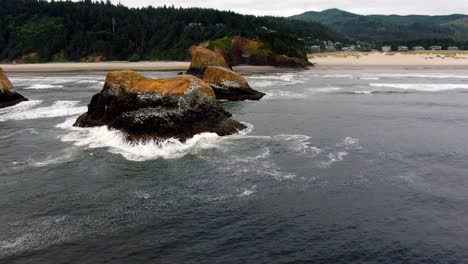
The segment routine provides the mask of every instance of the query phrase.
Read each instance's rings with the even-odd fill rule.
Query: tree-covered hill
[[[290,17],[293,19],[304,21],[309,21],[322,23],[345,35],[350,38],[365,41],[405,41],[423,39],[449,39],[461,41],[468,41],[468,16],[458,14],[446,16],[435,16],[413,15],[406,16],[390,15],[360,15],[347,12],[337,9],[330,9],[320,12],[316,12],[312,11]]]
[[[0,0],[0,60],[14,60],[31,53],[38,53],[33,59],[41,61],[62,60],[76,61],[89,56],[103,56],[110,60],[177,60],[188,59],[188,48],[203,41],[216,39],[226,36],[240,35],[270,43],[273,50],[284,50],[284,47],[291,47],[289,56],[297,56],[304,53],[301,39],[308,38],[340,40],[339,34],[319,23],[293,20],[275,17],[261,17],[242,15],[233,12],[194,8],[185,9],[170,7],[129,8],[120,4],[115,5],[110,2],[85,0],[79,2],[34,0]]]

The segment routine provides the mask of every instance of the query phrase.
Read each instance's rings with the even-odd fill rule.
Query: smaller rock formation
[[[265,94],[252,89],[247,82],[246,79],[239,74],[232,71],[222,55],[218,53],[205,48],[201,46],[191,48],[192,59],[190,67],[186,74],[191,74],[203,79],[207,83],[209,84],[214,91],[217,99],[225,99],[233,101],[246,100],[260,100]]]
[[[210,85],[213,89],[217,99],[225,99],[230,101],[251,100],[258,100],[262,98],[265,94],[252,89],[245,78],[239,74],[229,69],[217,66],[210,66],[206,68],[203,78],[204,81]]]
[[[205,48],[201,46],[197,46],[191,48],[190,52],[192,57],[191,64],[187,73],[201,78],[204,74],[205,70],[208,66],[218,66],[222,67],[229,68],[229,66],[225,60],[223,56],[215,52]]]
[[[212,88],[202,80],[190,75],[181,75],[176,77],[164,79],[149,79],[138,73],[126,70],[128,71],[113,71],[108,74],[102,91],[93,97],[88,107],[88,112],[80,116],[74,126],[85,127],[101,126],[105,125],[126,132],[129,140],[174,138],[185,140],[199,133],[208,132],[216,133],[221,136],[233,134],[247,127],[243,124],[230,118],[231,114],[218,105]]]
[[[4,108],[10,106],[12,106],[24,101],[28,100],[22,96],[14,91],[13,92],[13,87],[10,81],[4,72],[2,68],[0,68],[0,108]]]

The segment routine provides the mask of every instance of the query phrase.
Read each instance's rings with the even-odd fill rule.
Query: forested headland
[[[300,21],[277,17],[260,17],[210,9],[192,8],[183,9],[167,6],[157,7],[131,8],[108,1],[98,1],[84,0],[79,2],[34,0],[0,0],[0,60],[5,61],[21,60],[25,62],[70,61],[84,60],[88,57],[99,57],[108,60],[186,60],[189,56],[188,50],[190,46],[209,40],[238,35],[263,41],[269,44],[274,52],[294,57],[305,57],[304,39],[341,40],[340,34],[319,23]]]

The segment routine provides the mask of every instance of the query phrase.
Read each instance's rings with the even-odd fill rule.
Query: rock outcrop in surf
[[[88,107],[88,112],[80,116],[74,126],[83,127],[106,126],[126,132],[129,140],[174,138],[185,140],[199,133],[210,132],[223,136],[233,134],[247,127],[243,124],[230,118],[232,115],[226,111],[217,103],[213,89],[203,81],[196,77],[189,75],[181,75],[176,77],[163,79],[153,79],[147,78],[136,72],[128,70],[124,71],[113,71],[108,73],[103,90],[99,93],[94,95]]]
[[[217,66],[226,68],[230,68],[223,56],[213,51],[201,46],[196,46],[191,48],[190,52],[192,57],[190,66],[187,72],[189,74],[202,78],[207,67],[212,66]]]
[[[225,99],[233,101],[246,100],[260,100],[265,94],[252,89],[249,85],[246,79],[239,74],[233,71],[221,54],[213,51],[201,46],[191,48],[192,59],[190,67],[186,74],[191,74],[203,79],[207,83],[209,84],[214,91],[217,99]]]
[[[253,100],[259,100],[266,94],[252,89],[245,78],[239,74],[229,69],[217,66],[210,66],[206,68],[204,73],[203,80],[210,85],[213,89],[216,95],[216,99],[225,99],[230,101]]]
[[[19,103],[27,100],[26,98],[19,94],[14,91],[13,90],[13,86],[12,84],[4,72],[2,68],[0,68],[0,108],[3,108],[15,105]]]

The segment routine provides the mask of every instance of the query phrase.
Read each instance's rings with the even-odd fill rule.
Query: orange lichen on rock
[[[211,85],[220,86],[229,86],[232,88],[248,88],[250,87],[247,81],[244,77],[237,73],[226,68],[211,66],[206,68],[206,70],[204,74],[203,81]]]
[[[0,92],[4,92],[13,89],[12,83],[10,81],[6,75],[2,68],[0,68]]]
[[[217,66],[224,67],[228,68],[229,66],[224,57],[220,54],[205,48],[201,46],[198,46],[191,48],[191,52],[192,58],[191,62],[190,69],[194,69],[203,70],[207,67],[210,66]]]
[[[116,85],[121,86],[136,92],[158,92],[162,94],[168,94],[181,95],[191,89],[196,89],[209,95],[215,97],[215,95],[211,87],[203,81],[191,75],[182,75],[175,77],[169,78],[155,79],[147,78],[136,72],[129,70],[124,70],[122,71],[111,71],[107,76],[105,86],[111,87]]]

